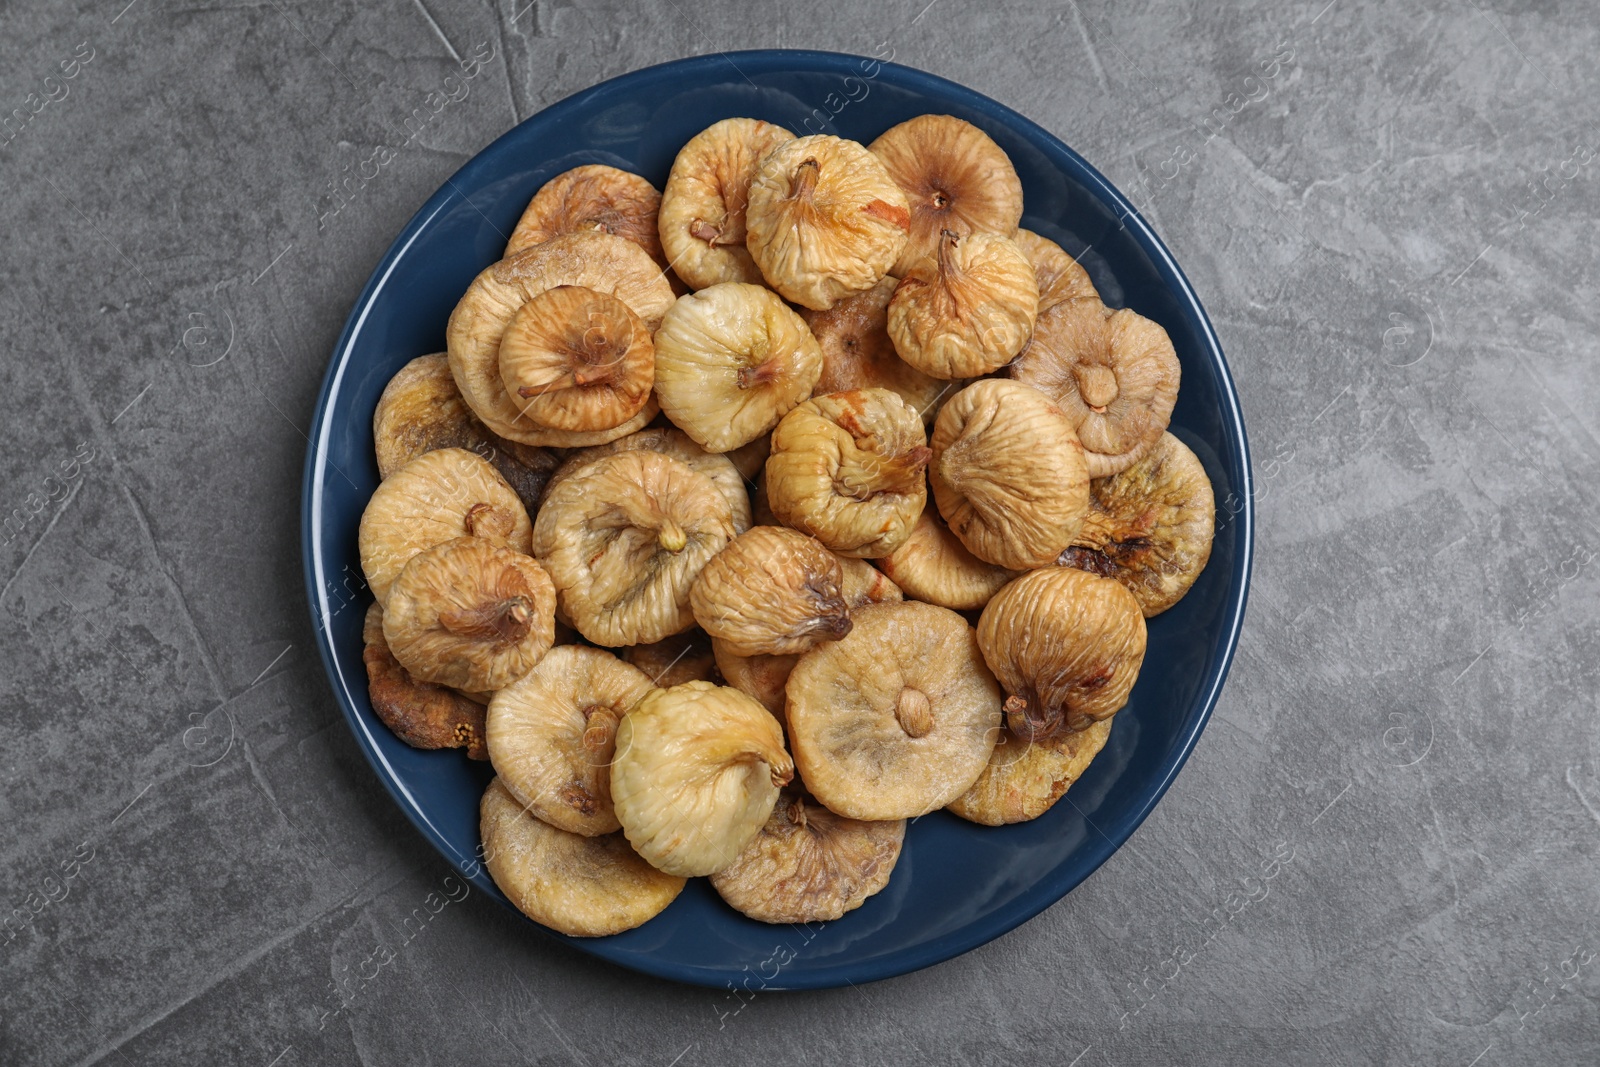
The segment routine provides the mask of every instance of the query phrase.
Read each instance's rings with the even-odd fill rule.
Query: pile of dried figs
[[[700,875],[739,913],[771,923],[835,920],[889,883],[909,820],[941,808],[988,826],[1034,819],[1054,805],[1103,747],[1140,671],[1147,620],[1180,600],[1208,562],[1214,527],[1213,491],[1198,458],[1168,431],[1180,366],[1165,330],[1131,310],[1106,308],[1084,268],[1057,244],[1021,227],[1022,186],[1004,150],[973,124],[929,114],[894,126],[870,145],[730,117],[685,144],[662,191],[612,166],[583,166],[552,179],[534,195],[500,259],[473,280],[448,321],[447,353],[413,359],[386,386],[373,423],[381,481],[359,524],[360,561],[375,598],[364,632],[373,709],[404,742],[490,760],[496,775],[480,805],[486,866],[509,898],[532,919],[570,935],[603,936],[646,923]]]

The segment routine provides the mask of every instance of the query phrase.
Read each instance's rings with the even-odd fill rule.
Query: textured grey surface
[[[395,0],[382,4],[176,0],[0,1],[0,108],[50,99],[0,151],[0,327],[6,336],[0,512],[15,516],[0,552],[0,907],[24,913],[0,934],[0,1063],[781,1064],[786,1063],[1540,1064],[1593,1062],[1600,1039],[1600,667],[1600,360],[1595,359],[1597,14],[1578,0],[1190,4],[958,0],[820,3]],[[541,943],[480,894],[452,902],[379,969],[398,921],[441,889],[448,869],[394,809],[347,734],[311,643],[298,550],[299,479],[315,392],[344,316],[392,236],[447,175],[516,120],[600,79],[683,54],[773,45],[881,52],[994,95],[1058,133],[1144,204],[1211,310],[1242,392],[1261,484],[1256,580],[1234,671],[1213,721],[1175,787],[1133,840],[1070,897],[1014,933],[946,965],[860,989],[737,1000],[636,976]],[[480,44],[497,58],[356,200],[318,228],[330,183],[369,155]]]

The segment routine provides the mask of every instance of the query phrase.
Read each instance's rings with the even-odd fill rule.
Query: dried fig
[[[835,553],[860,558],[878,558],[889,554],[905,540],[926,502],[925,468],[931,455],[920,415],[897,394],[883,388],[830,394],[807,401],[785,415],[772,435],[773,451],[766,464],[766,489],[769,505],[782,524],[815,537]]]
[[[634,450],[600,458],[559,483],[547,496],[533,529],[533,551],[553,577],[564,613],[587,640],[609,646],[651,643],[688,628],[695,622],[689,607],[689,589],[703,566],[735,536],[731,512],[717,486],[682,462],[657,452]]]
[[[939,413],[932,437],[931,485],[939,511],[969,552],[988,563],[1019,570],[1051,563],[1077,536],[1087,509],[1088,483],[1082,450],[1064,414],[1036,391],[1004,379],[987,379],[962,389]]]
[[[969,378],[987,374],[1007,364],[1025,347],[1033,329],[1040,295],[1032,266],[1014,243],[1007,238],[985,233],[962,235],[946,229],[938,243],[936,255],[917,261],[900,281],[887,309],[887,330],[901,359],[930,376],[943,379]]]
[[[411,556],[424,548],[465,535],[481,537],[523,553],[531,549],[531,523],[519,498],[486,460],[461,448],[443,448],[424,453],[382,481],[369,500],[359,523],[358,544],[362,569],[372,593],[381,604],[386,602],[389,587]]]
[[[715,873],[732,863],[769,817],[780,790],[795,773],[777,722],[755,700],[733,689],[697,680],[669,689],[655,689],[624,717],[618,733],[612,773],[612,794],[617,815],[630,842],[651,864],[664,871],[686,877]]]
[[[660,239],[675,273],[692,288],[700,289],[724,282],[763,283],[761,274],[745,247],[747,202],[750,184],[760,160],[775,146],[794,137],[789,131],[757,119],[731,118],[716,123],[687,141],[674,160],[662,197],[659,221]]]
[[[932,422],[937,399],[951,384],[922,373],[899,358],[887,329],[887,308],[898,284],[897,277],[887,276],[870,289],[845,296],[825,311],[801,311],[822,352],[823,370],[813,390],[813,396],[881,386],[894,391],[922,416],[924,422]]]
[[[640,450],[658,452],[683,462],[693,470],[710,479],[728,503],[736,532],[742,532],[751,526],[751,504],[742,476],[725,455],[707,452],[680,430],[672,427],[649,427],[615,441],[581,450],[568,456],[549,478],[546,495],[559,483],[598,459],[621,452]]]
[[[1029,230],[1018,228],[1012,239],[1033,267],[1039,291],[1039,313],[1043,314],[1048,309],[1062,303],[1082,302],[1090,307],[1100,306],[1100,297],[1087,273],[1082,266],[1056,243]]]
[[[877,158],[858,143],[826,135],[812,135],[784,142],[764,156],[750,185],[746,245],[766,281],[787,299],[815,310],[827,309],[847,294],[871,288],[888,273],[904,246],[910,222],[906,199]]]
[[[821,369],[821,353],[801,318],[770,290],[744,283],[721,283],[680,298],[667,313],[656,335],[656,394],[667,417],[707,450],[722,454],[766,434],[785,413],[809,397]]]
[[[658,210],[663,198],[645,178],[614,167],[596,164],[576,167],[551,178],[536,192],[518,222],[505,249],[504,257],[560,236],[594,230],[623,238],[639,246],[663,268],[667,264],[658,233]]]
[[[849,612],[841,591],[842,571],[837,557],[810,536],[780,527],[758,526],[738,536],[704,566],[690,592],[690,602],[696,623],[738,655],[801,653],[821,642],[838,640],[851,631]]]
[[[1169,609],[1187,593],[1209,560],[1215,527],[1215,510],[1212,486],[1198,458],[1172,434],[1166,432],[1140,460],[1120,473],[1090,482],[1089,510],[1076,542],[1061,553],[1057,563],[1117,580],[1134,595],[1146,619]]]
[[[446,687],[417,680],[394,658],[382,634],[383,607],[374,601],[363,621],[363,660],[368,674],[370,703],[377,717],[405,743],[420,749],[465,748],[469,758],[480,760],[489,758],[485,742],[485,710],[479,703]]]
[[[535,921],[569,936],[605,936],[638,927],[665,909],[681,891],[686,880],[656,870],[635,853],[621,834],[587,837],[561,830],[528,813],[498,778],[489,784],[480,806],[480,828],[487,867],[497,886],[518,909]]]
[[[734,863],[711,877],[711,885],[726,902],[747,917],[770,923],[802,923],[831,921],[854,909],[886,886],[901,851],[905,829],[905,820],[866,822],[839,817],[796,790],[785,790],[763,828],[745,846]]]
[[[697,680],[721,683],[709,635],[696,628],[653,643],[630,646],[621,653],[625,661],[641,670],[657,688],[666,688]]]
[[[653,687],[649,676],[606,651],[578,644],[553,647],[532,669],[496,693],[487,712],[488,751],[498,777],[515,798],[534,815],[566,831],[591,836],[614,832],[620,828],[611,800],[610,767],[615,751],[615,736],[620,721]]]
[[[1105,744],[1113,724],[1111,719],[1096,721],[1083,730],[1066,732],[1044,740],[1028,743],[1009,730],[1002,732],[989,763],[972,787],[948,806],[949,811],[967,820],[987,825],[1001,825],[1035,819],[1049,809],[1083,773]]]
[[[1181,368],[1169,337],[1161,326],[1125,308],[1107,316],[1084,308],[1080,301],[1056,305],[1038,321],[1032,341],[1008,369],[1009,376],[1042,392],[1061,408],[1073,425],[1084,448],[1090,477],[1101,478],[1120,472],[1138,460],[1166,429],[1178,392]]]
[[[640,318],[617,297],[576,286],[562,284],[535,296],[515,312],[502,335],[498,358],[503,385],[524,416],[540,426],[558,430],[586,432],[610,430],[641,414],[649,400],[654,377],[654,345]]]
[[[786,685],[789,736],[798,768],[809,790],[829,809],[848,818],[875,820],[913,818],[951,803],[971,786],[990,759],[1002,719],[1000,689],[983,661],[972,629],[957,613],[932,605],[910,601],[861,608],[850,636],[803,654]]]
[[[884,573],[914,598],[958,611],[981,609],[992,596],[1022,572],[987,563],[972,555],[931,509],[927,508],[921,513],[906,540],[877,564]]]
[[[978,641],[986,662],[1007,693],[1004,708],[1007,728],[1024,743],[1044,741],[1110,717],[1124,705],[1138,674],[1146,646],[1146,627],[1136,599],[1117,582],[1070,568],[1051,567],[1033,571],[1006,586],[986,605],[978,625]]]
[[[868,146],[906,195],[910,209],[910,238],[891,273],[902,277],[920,260],[933,255],[941,232],[947,229],[962,233],[986,232],[1008,237],[1017,229],[1023,209],[1023,192],[1019,178],[1008,156],[989,136],[972,124],[948,115],[920,115],[887,130]]]

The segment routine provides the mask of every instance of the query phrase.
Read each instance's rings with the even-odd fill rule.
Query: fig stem
[[[790,199],[801,200],[809,202],[813,197],[820,175],[820,166],[815,158],[808,158],[799,164],[795,171],[791,181]]]
[[[683,528],[668,517],[658,531],[658,543],[665,550],[676,553],[681,551],[687,546],[687,535]]]
[[[1047,740],[1062,732],[1064,718],[1061,710],[1051,710],[1038,707],[1036,701],[1031,701],[1025,696],[1014,694],[1007,697],[1002,708],[1008,728],[1021,739],[1031,742]]]
[[[1108,406],[1117,398],[1119,391],[1115,373],[1109,368],[1098,364],[1080,367],[1077,374],[1080,395],[1087,406],[1097,413],[1103,414]]]
[[[943,277],[957,272],[958,269],[954,261],[953,254],[961,239],[961,235],[955,231],[948,229],[942,229],[937,251],[937,263],[939,275]]]
[[[758,365],[741,367],[737,373],[737,385],[741,390],[769,384],[777,379],[782,371],[781,361],[776,357],[771,357]]]
[[[443,629],[459,637],[486,639],[493,638],[506,642],[517,642],[522,640],[530,630],[535,615],[532,602],[527,596],[515,595],[483,603],[478,607],[438,613],[438,622]]]
[[[897,698],[895,709],[895,716],[903,731],[911,738],[920,738],[930,733],[934,725],[930,699],[920,690],[908,686],[902,688]]]
[[[602,753],[613,742],[619,719],[610,708],[592,706],[585,709],[586,725],[581,740],[582,747],[593,756]]]

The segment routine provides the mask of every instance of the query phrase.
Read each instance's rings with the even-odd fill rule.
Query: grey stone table
[[[1580,0],[1119,4],[1098,0],[571,3],[563,1],[13,0],[0,4],[1,329],[5,332],[0,465],[0,870],[0,1063],[579,1064],[911,1063],[1508,1065],[1593,1062],[1600,1043],[1600,557],[1600,361],[1595,352],[1600,14]],[[862,988],[731,1001],[724,994],[648,980],[544,943],[479,893],[454,900],[368,981],[399,920],[443,888],[449,870],[394,808],[347,733],[312,645],[298,552],[299,483],[314,395],[346,312],[393,235],[446,176],[515,121],[605,77],[686,54],[781,44],[883,54],[973,86],[1052,128],[1143,204],[1212,311],[1244,399],[1259,477],[1260,537],[1248,622],[1218,712],[1172,791],[1131,842],[1067,899],[1010,935],[940,967]],[[469,88],[334,216],[330,194],[468,54],[493,53]]]

